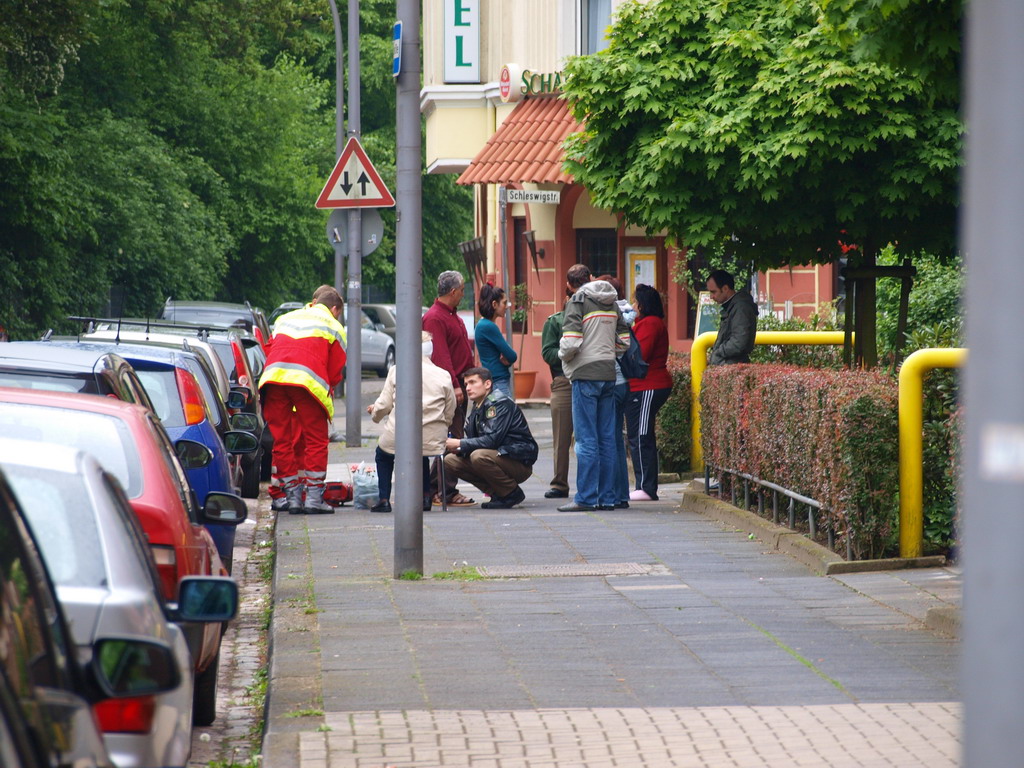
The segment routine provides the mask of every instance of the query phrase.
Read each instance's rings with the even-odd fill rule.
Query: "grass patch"
[[[476,567],[470,566],[466,566],[450,571],[433,573],[432,578],[439,580],[470,581],[483,580],[484,577],[480,574]]]
[[[417,571],[411,569],[403,572],[399,577],[400,580],[412,581],[423,580],[423,575]]]
[[[302,709],[287,713],[283,716],[290,718],[296,718],[316,716],[323,716],[324,712],[322,709],[316,709],[310,708],[308,709]]]

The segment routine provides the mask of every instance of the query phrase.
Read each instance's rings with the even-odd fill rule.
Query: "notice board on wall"
[[[718,331],[720,323],[720,307],[711,297],[710,292],[706,291],[700,291],[698,298],[698,305],[696,323],[696,329],[694,335],[695,340],[702,333],[712,331]]]

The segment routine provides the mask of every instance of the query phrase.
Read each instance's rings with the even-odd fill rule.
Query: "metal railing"
[[[796,530],[796,504],[804,504],[807,508],[808,535],[811,540],[817,540],[818,523],[815,519],[815,509],[822,513],[829,511],[818,501],[776,484],[737,470],[704,464],[704,488],[707,495],[711,494],[711,473],[713,468],[718,473],[718,499],[722,498],[721,483],[726,474],[743,480],[743,509],[749,511],[750,505],[750,484],[772,491],[772,519],[774,524],[780,525],[779,495],[788,497],[787,512],[789,530]],[[829,549],[835,551],[835,532],[830,518],[824,518],[824,528]],[[854,560],[852,547],[853,531],[848,525],[846,541],[846,559],[850,561]],[[765,517],[764,495],[757,493],[758,516]],[[730,483],[731,504],[737,507],[737,492],[736,483]]]

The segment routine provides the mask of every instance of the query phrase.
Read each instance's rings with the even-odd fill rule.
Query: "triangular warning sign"
[[[355,137],[350,137],[314,206],[319,209],[391,207],[395,205],[395,199],[386,187],[361,145]]]

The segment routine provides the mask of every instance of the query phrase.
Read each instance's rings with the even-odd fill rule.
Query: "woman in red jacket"
[[[633,331],[641,348],[642,354],[649,367],[645,378],[628,380],[630,391],[626,404],[627,435],[634,469],[636,489],[630,493],[630,501],[658,500],[658,459],[655,430],[656,415],[671,394],[672,379],[667,369],[668,337],[661,297],[654,287],[640,283],[635,288],[634,303],[638,316],[633,326]]]

